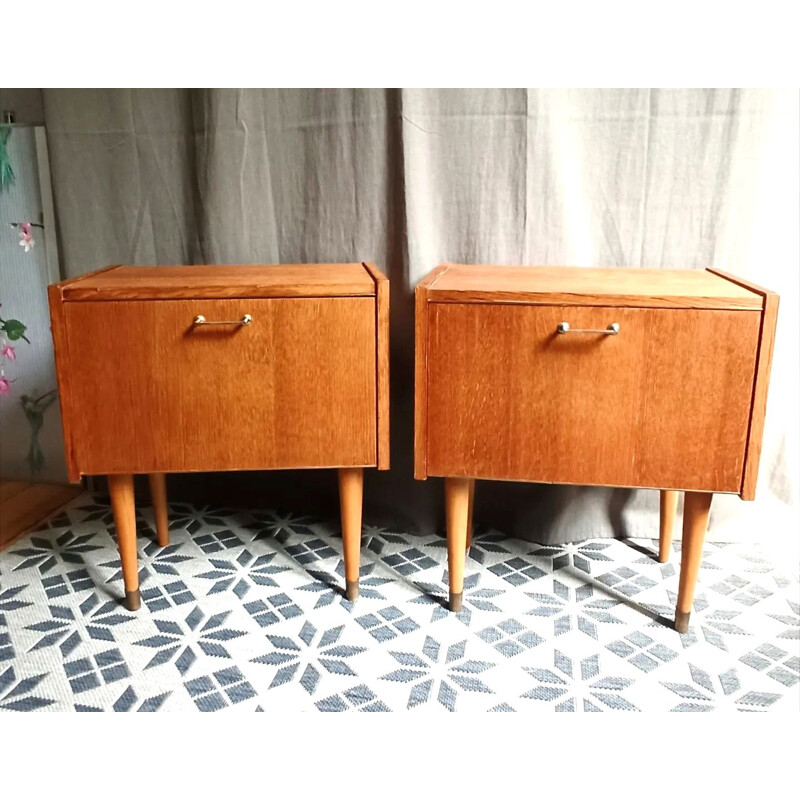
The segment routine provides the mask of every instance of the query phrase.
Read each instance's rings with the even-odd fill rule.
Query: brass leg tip
[[[140,609],[141,605],[141,599],[140,590],[137,589],[132,591],[126,591],[124,605],[130,611],[136,611]]]
[[[449,599],[449,607],[451,612],[459,612],[462,608],[463,592],[456,593],[450,592]]]
[[[687,633],[689,626],[690,612],[675,611],[675,628],[678,633],[683,634]]]
[[[359,595],[359,584],[358,580],[352,581],[346,579],[346,599],[352,602],[354,602],[358,599]]]

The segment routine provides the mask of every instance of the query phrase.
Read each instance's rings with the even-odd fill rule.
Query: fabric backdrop
[[[765,90],[195,90],[45,90],[45,110],[63,262],[69,276],[119,262],[146,264],[376,261],[391,278],[392,471],[367,471],[364,521],[424,530],[442,523],[443,481],[415,482],[412,477],[413,385],[413,286],[439,262],[725,269],[780,292],[781,304],[757,501],[718,496],[713,503],[709,536],[720,539],[785,532],[796,522],[798,481],[798,197],[798,92]],[[476,522],[539,541],[560,541],[612,535],[656,535],[658,492],[498,483],[479,483],[476,498]],[[335,508],[335,478],[328,473],[260,474],[171,478],[171,494],[294,508]]]
[[[10,392],[0,398],[0,480],[30,482],[67,483],[67,476],[60,411],[56,398],[56,378],[46,286],[58,275],[57,257],[48,235],[51,222],[47,193],[50,186],[40,184],[40,169],[46,171],[46,154],[39,152],[37,135],[44,129],[19,125],[7,129],[7,156],[14,174],[14,180],[0,192],[0,318],[20,320],[26,327],[24,337],[9,341],[0,333],[0,346],[6,342],[13,348],[14,360],[0,354],[0,369],[10,382]],[[26,250],[21,245],[21,229],[9,223],[35,223],[31,230],[33,244]]]

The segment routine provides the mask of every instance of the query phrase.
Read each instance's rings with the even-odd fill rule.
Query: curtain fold
[[[746,505],[731,497],[714,500],[710,537],[743,537],[768,518],[778,525],[797,516],[798,298],[798,95],[792,90],[497,90],[349,89],[329,90],[151,89],[145,90],[45,90],[45,110],[64,267],[70,277],[109,263],[258,263],[373,260],[384,268],[392,281],[392,471],[367,476],[366,508],[374,520],[425,531],[441,524],[443,501],[441,481],[413,482],[413,286],[439,262],[682,268],[718,267],[761,283],[782,295],[758,499]],[[478,487],[476,521],[542,542],[614,535],[654,535],[657,528],[657,492],[486,483]],[[322,475],[293,480],[277,475],[247,478],[263,500],[301,508],[314,491],[332,512],[336,493]],[[213,480],[230,493],[230,477]]]

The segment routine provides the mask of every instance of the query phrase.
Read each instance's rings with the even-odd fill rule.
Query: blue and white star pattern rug
[[[467,560],[463,611],[453,615],[446,610],[447,578],[445,539],[365,526],[362,543],[361,598],[354,604],[345,599],[339,525],[291,514],[170,504],[171,545],[157,547],[151,508],[137,510],[142,609],[131,614],[119,602],[123,589],[112,514],[106,498],[84,494],[44,525],[0,554],[0,711],[118,711],[390,711],[786,711],[800,710],[800,613],[797,563],[774,565],[755,544],[706,544],[689,635],[679,636],[671,627],[678,582],[680,544],[667,565],[656,562],[657,541],[606,539],[546,547],[478,529]]]

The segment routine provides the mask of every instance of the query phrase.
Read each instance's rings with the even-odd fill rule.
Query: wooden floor
[[[33,484],[20,482],[0,481],[0,550],[6,547],[21,535],[37,526],[41,522],[56,512],[84,490],[79,486],[69,486],[49,484]]]

